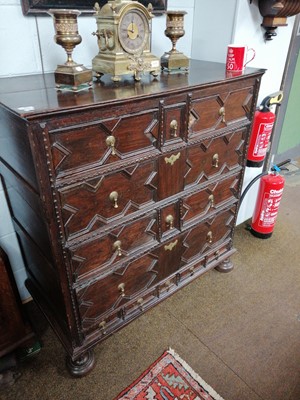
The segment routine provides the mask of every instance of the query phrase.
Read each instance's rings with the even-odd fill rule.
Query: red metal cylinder
[[[255,208],[252,219],[251,232],[254,236],[265,239],[271,237],[274,228],[283,191],[285,180],[282,176],[277,173],[270,173],[272,174],[266,175],[261,178]]]
[[[247,157],[247,167],[258,167],[262,166],[265,158],[274,124],[275,120],[275,114],[270,111],[266,112],[264,111],[256,111],[255,113],[253,125],[251,134]]]

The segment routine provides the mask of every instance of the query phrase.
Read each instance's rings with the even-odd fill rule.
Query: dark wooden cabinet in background
[[[32,329],[25,317],[22,307],[21,301],[11,268],[9,260],[5,252],[0,247],[0,358],[9,353],[22,346],[25,346],[34,336]]]
[[[190,74],[163,74],[156,79],[146,75],[140,83],[127,79],[117,84],[108,79],[94,85],[92,89],[76,93],[55,91],[52,74],[20,77],[1,81],[0,138],[1,169],[16,231],[22,248],[28,275],[27,286],[34,299],[44,312],[67,351],[69,369],[73,375],[83,375],[92,368],[94,361],[92,347],[212,267],[225,272],[232,270],[233,237],[245,163],[245,152],[263,70],[249,69],[239,77],[226,77],[224,64],[191,61]]]

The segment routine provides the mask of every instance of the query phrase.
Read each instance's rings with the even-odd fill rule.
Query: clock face
[[[132,54],[141,53],[147,43],[149,35],[149,24],[147,18],[144,13],[139,10],[131,10],[124,14],[120,21],[119,28],[119,40],[121,45],[126,52]]]

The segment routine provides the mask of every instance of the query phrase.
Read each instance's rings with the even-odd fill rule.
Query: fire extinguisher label
[[[258,133],[254,149],[254,155],[258,157],[265,157],[270,138],[274,123],[260,123]]]
[[[264,194],[264,198],[262,204],[261,212],[258,225],[262,227],[269,227],[274,225],[275,223],[278,212],[280,202],[282,197],[283,189],[284,188],[277,190],[271,190],[270,193],[266,193]]]

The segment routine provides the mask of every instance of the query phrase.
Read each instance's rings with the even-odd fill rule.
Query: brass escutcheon
[[[119,198],[118,192],[114,191],[112,192],[111,192],[109,196],[109,200],[113,203],[113,207],[116,208],[118,208],[118,196]]]
[[[176,161],[180,158],[181,153],[179,152],[177,155],[173,155],[170,157],[169,158],[165,157],[165,160],[166,164],[170,164],[172,167]]]
[[[116,155],[115,148],[115,144],[116,140],[114,136],[109,136],[106,138],[106,142],[107,146],[111,147],[111,153],[112,155]]]
[[[121,246],[122,244],[120,240],[116,240],[118,241],[114,242],[113,247],[116,251],[117,249],[118,256],[121,256],[122,255]]]
[[[172,120],[170,124],[171,136],[173,137],[177,137],[178,123],[176,120]]]
[[[165,221],[168,226],[170,230],[174,228],[174,217],[172,215],[168,215],[165,220]]]
[[[165,251],[172,251],[176,246],[178,242],[178,240],[174,241],[176,242],[172,242],[168,245],[165,245],[164,247]]]

